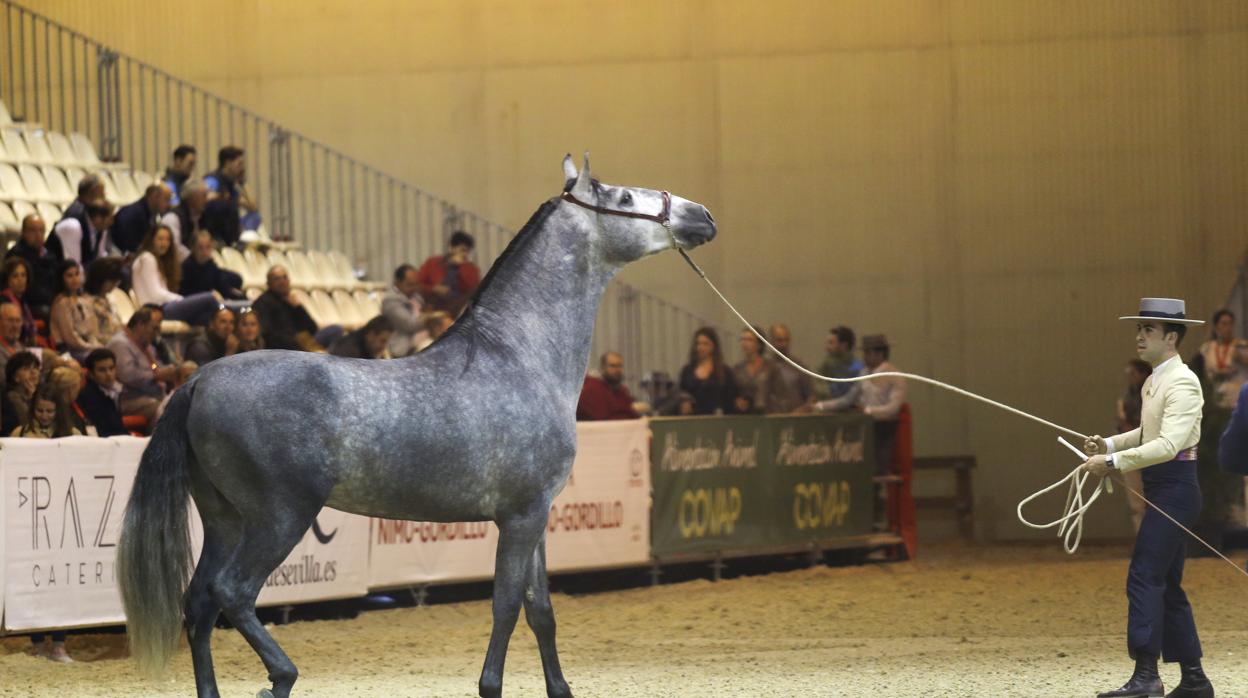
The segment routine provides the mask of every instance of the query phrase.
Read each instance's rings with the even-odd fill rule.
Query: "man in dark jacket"
[[[342,327],[334,324],[321,329],[291,290],[291,284],[288,271],[279,265],[271,268],[267,275],[268,289],[254,302],[253,307],[259,318],[266,348],[324,352],[326,347],[342,334]]]
[[[167,168],[163,180],[172,192],[171,205],[176,206],[180,203],[179,195],[183,186],[189,179],[195,170],[197,162],[197,152],[194,146],[183,144],[174,149],[172,156],[172,162]]]
[[[117,248],[126,253],[135,253],[146,236],[155,226],[161,217],[169,210],[172,193],[168,186],[161,181],[149,186],[141,199],[118,210],[110,232],[111,241]]]
[[[242,278],[236,273],[220,269],[212,257],[213,241],[211,234],[204,230],[195,232],[190,255],[182,262],[182,279],[178,293],[188,297],[196,293],[217,291],[224,299],[245,300],[245,294],[241,291]]]
[[[5,257],[20,257],[25,260],[31,269],[32,277],[29,281],[24,299],[35,314],[46,318],[52,300],[55,293],[57,269],[62,259],[59,242],[55,249],[45,243],[46,225],[42,218],[35,214],[31,214],[22,219],[21,236],[18,242],[6,252]],[[57,240],[54,236],[49,240]]]
[[[394,331],[390,322],[384,315],[377,315],[361,328],[357,330],[344,335],[332,344],[330,348],[330,353],[336,356],[351,358],[377,359],[390,358],[388,354],[388,344]]]
[[[90,423],[96,426],[98,436],[103,437],[129,434],[124,426],[119,406],[121,386],[116,379],[116,362],[115,355],[110,349],[102,348],[92,351],[87,357],[85,363],[88,373],[88,380],[78,396],[77,403]]]

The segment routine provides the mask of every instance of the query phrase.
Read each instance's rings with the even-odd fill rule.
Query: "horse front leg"
[[[496,555],[493,601],[493,628],[479,684],[480,698],[500,698],[502,694],[502,679],[507,648],[524,599],[534,547],[541,538],[547,522],[547,508],[543,506],[525,516],[498,523],[500,534]]]
[[[556,624],[550,597],[548,579],[546,569],[545,531],[543,531],[532,554],[524,600],[526,620],[536,638],[541,656],[548,698],[572,698],[572,693],[562,673],[556,647]]]

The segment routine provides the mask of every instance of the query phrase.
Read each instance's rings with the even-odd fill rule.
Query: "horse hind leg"
[[[502,694],[502,679],[507,648],[518,617],[528,583],[529,568],[536,543],[541,539],[547,520],[547,507],[541,506],[535,512],[499,523],[500,535],[496,555],[493,601],[493,627],[479,685],[479,693],[482,698],[500,698]]]
[[[256,617],[255,603],[266,578],[287,556],[308,529],[320,507],[310,506],[311,511],[299,514],[273,512],[271,521],[247,522],[243,527],[239,542],[210,586],[211,593],[228,619],[244,637],[265,665],[272,688],[263,690],[257,695],[275,698],[288,698],[298,675],[297,668]]]
[[[206,492],[196,491],[196,498],[204,525],[204,540],[200,558],[184,597],[185,626],[192,656],[198,698],[219,698],[212,658],[210,639],[213,628],[221,610],[210,590],[210,583],[218,574],[226,556],[238,542],[239,521],[236,514],[214,491]]]
[[[556,647],[556,625],[550,597],[545,555],[545,536],[543,532],[533,551],[528,571],[528,581],[524,598],[524,605],[526,620],[536,638],[542,662],[548,698],[572,698],[572,693],[562,673]]]

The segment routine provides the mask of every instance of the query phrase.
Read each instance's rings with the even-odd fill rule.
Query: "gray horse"
[[[492,632],[479,684],[481,697],[501,697],[505,654],[522,604],[538,643],[549,697],[572,696],[559,665],[545,563],[545,533],[549,507],[570,473],[576,447],[575,413],[599,301],[611,277],[627,263],[671,248],[689,249],[713,238],[717,228],[704,206],[659,191],[603,185],[592,178],[587,161],[579,173],[567,156],[564,193],[542,205],[492,266],[467,311],[442,338],[416,357],[391,361],[370,361],[282,351],[250,352],[208,364],[174,395],[143,455],[126,511],[118,551],[119,580],[134,655],[146,673],[160,673],[176,649],[184,618],[199,697],[218,697],[209,636],[222,611],[263,660],[276,698],[288,697],[298,670],[255,616],[255,602],[265,580],[301,539],[323,506],[369,516],[442,522],[495,521],[501,533],[496,553]],[[205,529],[202,554],[193,572],[187,525],[187,494],[195,499]]]

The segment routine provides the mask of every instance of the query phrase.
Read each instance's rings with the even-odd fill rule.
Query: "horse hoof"
[[[274,698],[274,695],[270,689],[265,688],[260,690],[256,695],[256,698]]]

